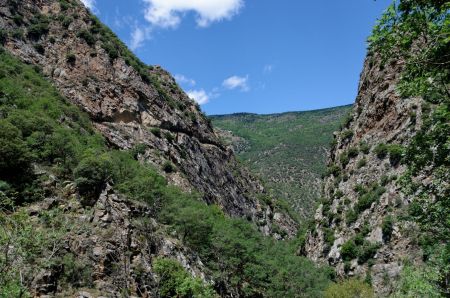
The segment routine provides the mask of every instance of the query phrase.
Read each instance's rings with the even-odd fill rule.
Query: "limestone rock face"
[[[84,31],[89,32],[97,22],[86,8],[77,0],[68,8],[63,8],[60,1],[52,0],[33,1],[29,0],[20,1],[20,5],[13,7],[13,1],[0,0],[0,27],[12,32],[24,32],[23,37],[10,37],[5,44],[5,48],[26,62],[41,67],[43,72],[66,98],[86,111],[97,129],[108,141],[110,145],[122,149],[130,149],[140,144],[145,144],[145,153],[141,154],[140,159],[154,166],[167,178],[169,182],[182,188],[186,191],[199,191],[207,203],[219,205],[226,213],[232,216],[248,218],[256,222],[268,223],[260,226],[262,230],[271,235],[273,212],[272,207],[264,205],[256,198],[257,194],[264,193],[264,189],[259,182],[237,163],[231,149],[222,144],[198,106],[180,89],[171,75],[158,66],[146,67],[143,73],[136,68],[128,55],[120,52],[115,58],[105,48],[105,41],[100,38],[89,42],[79,34]],[[48,30],[39,36],[30,37],[29,30],[31,22],[38,14],[48,19]],[[290,236],[294,235],[297,229],[295,222],[284,213],[277,220],[277,225]],[[16,9],[23,18],[19,24],[13,20],[15,12]],[[175,171],[163,171],[168,162],[175,166]],[[70,22],[64,23],[66,18],[71,18]]]
[[[390,294],[392,283],[398,275],[402,267],[402,263],[406,257],[413,262],[421,262],[421,254],[414,236],[417,231],[417,225],[408,222],[394,223],[390,237],[383,236],[382,226],[388,215],[394,218],[404,212],[410,201],[401,191],[397,181],[405,171],[406,167],[389,158],[389,154],[377,154],[376,147],[380,144],[406,146],[421,126],[422,98],[401,98],[396,91],[396,87],[402,67],[402,61],[394,61],[387,65],[382,66],[378,58],[369,56],[366,60],[361,76],[356,104],[346,127],[340,132],[335,134],[336,145],[329,154],[329,167],[335,169],[325,181],[325,203],[320,206],[315,217],[315,227],[308,235],[303,252],[313,260],[335,266],[339,276],[371,276],[373,285],[379,296]],[[360,251],[368,252],[369,245],[373,247],[369,260],[353,255],[342,257],[342,247],[347,241],[354,242]],[[363,242],[355,240],[356,236],[363,237]],[[365,198],[368,202],[364,207]]]

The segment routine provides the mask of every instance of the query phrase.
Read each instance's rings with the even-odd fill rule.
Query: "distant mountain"
[[[242,113],[227,115],[218,115],[210,117],[219,134],[226,143],[232,145],[235,151],[243,162],[247,164],[254,172],[265,180],[267,188],[277,196],[286,198],[296,212],[300,214],[301,219],[307,219],[311,217],[321,192],[321,177],[326,169],[326,158],[333,136],[333,132],[338,129],[344,118],[351,111],[351,105],[334,108],[303,112],[291,112],[279,114],[261,115],[246,113]]]

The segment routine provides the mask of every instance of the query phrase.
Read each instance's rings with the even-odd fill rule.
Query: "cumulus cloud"
[[[188,12],[194,12],[197,16],[196,20],[198,25],[204,28],[214,22],[220,21],[224,19],[230,19],[239,12],[243,5],[243,0],[144,0],[148,5],[145,11],[145,18],[153,25],[165,28],[174,28],[178,26],[183,15]]]
[[[200,105],[208,103],[210,99],[210,97],[205,90],[201,89],[199,90],[190,90],[186,92],[189,97],[194,100]]]
[[[248,75],[244,77],[236,76],[236,75],[228,78],[223,81],[222,86],[225,88],[230,90],[239,89],[244,92],[249,91],[250,89],[248,82]]]
[[[177,74],[174,76],[176,81],[181,84],[186,84],[191,86],[195,86],[196,85],[196,81],[193,79],[187,77],[181,74]]]
[[[94,10],[95,6],[95,0],[81,0],[82,3],[88,8],[92,10]]]
[[[131,38],[129,44],[130,49],[134,51],[139,48],[143,46],[144,41],[150,39],[150,32],[151,32],[150,28],[144,28],[137,26],[136,25],[134,29],[131,33]]]

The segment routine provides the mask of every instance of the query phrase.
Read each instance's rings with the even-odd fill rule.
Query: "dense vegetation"
[[[92,278],[90,269],[77,261],[76,257],[54,252],[55,246],[70,230],[83,228],[69,225],[69,216],[58,209],[53,209],[40,215],[38,220],[32,220],[25,210],[32,202],[40,202],[49,195],[42,186],[50,179],[74,182],[82,199],[88,201],[96,198],[107,182],[130,200],[143,202],[152,208],[154,218],[174,229],[184,243],[198,253],[205,264],[212,272],[215,283],[213,290],[224,295],[229,285],[236,289],[241,297],[269,297],[292,296],[297,292],[309,297],[319,297],[330,281],[330,270],[318,267],[306,259],[295,255],[296,243],[280,242],[262,236],[251,223],[243,219],[229,219],[217,206],[208,206],[199,200],[195,194],[187,194],[167,185],[166,181],[151,168],[138,162],[135,157],[143,150],[142,145],[130,151],[118,151],[107,147],[104,139],[93,130],[86,115],[64,100],[41,74],[38,68],[25,65],[1,49],[0,59],[0,249],[4,253],[0,254],[0,297],[27,296],[27,289],[40,268],[59,266],[64,269],[60,286],[69,285],[74,288],[92,286]],[[190,297],[195,293],[200,297],[211,297],[212,288],[191,277],[174,260],[156,259],[153,266],[160,276],[160,290],[163,297]],[[9,244],[16,243],[13,250]]]
[[[386,64],[391,58],[405,61],[398,87],[399,92],[403,97],[420,96],[425,101],[421,108],[423,125],[406,149],[404,162],[408,165],[408,171],[400,180],[403,191],[414,200],[409,207],[409,211],[402,219],[417,222],[421,228],[421,234],[418,240],[424,250],[424,259],[427,263],[426,267],[415,272],[410,267],[406,267],[396,295],[437,297],[439,291],[449,296],[450,272],[450,184],[450,95],[449,91],[450,75],[450,18],[449,14],[450,2],[443,0],[401,0],[393,3],[380,20],[369,40],[371,53],[375,58],[378,54]],[[398,162],[398,150],[393,150],[393,162]],[[383,224],[384,232],[389,232],[389,221]],[[418,177],[430,177],[430,183],[424,184],[423,179]],[[379,148],[379,154],[385,154],[383,148]]]
[[[317,199],[320,195],[320,179],[326,168],[326,155],[333,137],[333,133],[345,119],[351,108],[350,106],[307,112],[297,112],[269,115],[241,114],[218,116],[212,116],[212,121],[215,126],[223,130],[232,132],[235,137],[229,137],[227,141],[233,143],[239,157],[251,169],[266,181],[267,186],[275,196],[287,199],[291,208],[300,213],[303,220],[310,218],[316,207]]]

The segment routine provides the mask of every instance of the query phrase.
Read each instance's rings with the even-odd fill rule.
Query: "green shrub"
[[[361,281],[357,279],[348,279],[336,284],[335,282],[327,288],[324,294],[324,298],[370,298],[375,297],[373,290],[370,285]]]
[[[362,153],[367,154],[370,152],[370,147],[367,143],[362,141],[360,144],[359,149]]]
[[[119,52],[115,46],[108,43],[103,43],[102,46],[103,49],[105,50],[109,57],[111,61],[113,61],[119,57]]]
[[[5,120],[0,120],[0,180],[2,180],[13,183],[18,183],[19,181],[23,181],[26,176],[31,175],[31,167],[32,157],[25,141],[24,141],[20,130],[9,122]]]
[[[153,263],[153,267],[159,278],[159,293],[161,298],[178,297],[215,297],[214,292],[211,287],[204,284],[200,279],[192,277],[180,264],[178,261],[170,259],[158,258]]]
[[[73,18],[68,16],[65,16],[61,22],[62,26],[67,29],[73,21]]]
[[[391,165],[397,165],[401,160],[404,153],[404,149],[401,145],[395,144],[388,146],[389,157]]]
[[[72,65],[74,65],[76,61],[76,55],[73,53],[68,53],[66,56],[66,62]]]
[[[374,257],[376,253],[380,246],[380,245],[375,243],[371,243],[367,241],[363,241],[362,245],[360,247],[358,254],[358,262],[359,264],[363,264],[365,263]]]
[[[172,142],[176,139],[175,138],[173,134],[169,132],[166,132],[164,135],[167,141]]]
[[[388,152],[388,146],[385,144],[381,143],[376,146],[373,151],[375,154],[379,159],[383,159],[387,156]]]
[[[324,234],[324,240],[327,246],[330,247],[332,246],[335,240],[334,230],[330,228],[326,228],[323,230]]]
[[[341,132],[341,139],[344,141],[352,138],[354,133],[353,132],[352,130],[345,130]]]
[[[349,261],[358,257],[357,253],[358,253],[357,247],[353,239],[351,239],[347,241],[341,246],[341,255],[343,260],[345,261]]]
[[[382,226],[382,230],[383,240],[386,242],[388,242],[391,238],[394,226],[394,220],[392,216],[388,215],[383,219]]]
[[[367,165],[367,160],[364,158],[360,159],[357,163],[357,168],[361,168]]]
[[[131,149],[131,155],[137,160],[140,155],[144,155],[148,147],[145,143],[140,143],[136,145]]]
[[[350,160],[347,152],[342,152],[340,155],[339,159],[341,163],[341,164],[344,168],[349,162],[349,160]]]
[[[86,41],[87,44],[91,46],[95,45],[96,41],[95,37],[88,31],[85,29],[81,31],[77,34],[77,37],[81,38]]]
[[[49,19],[45,16],[41,14],[37,14],[39,15],[34,16],[32,20],[31,19],[31,24],[28,28],[28,36],[33,39],[37,40],[38,39],[43,35],[47,34],[49,31]]]
[[[370,191],[362,195],[359,199],[355,206],[355,212],[360,213],[369,208],[370,208],[373,203],[377,201],[386,190],[384,189],[386,188],[376,185],[374,185]]]
[[[151,133],[157,137],[159,137],[160,139],[161,135],[161,129],[157,127],[152,127],[150,130]]]
[[[341,172],[341,168],[335,164],[330,165],[327,169],[326,176],[333,175],[335,177],[339,176]]]
[[[88,154],[88,155],[81,160],[78,166],[74,169],[74,173],[75,183],[79,192],[81,196],[93,197],[98,196],[104,188],[106,184],[110,179],[112,175],[112,165],[111,161],[107,155]]]
[[[351,209],[346,212],[346,221],[347,225],[351,225],[352,223],[356,222],[356,221],[358,218],[358,214],[352,209]]]
[[[350,147],[348,150],[348,156],[349,158],[353,158],[357,157],[359,152],[358,149],[359,148],[354,147]]]

